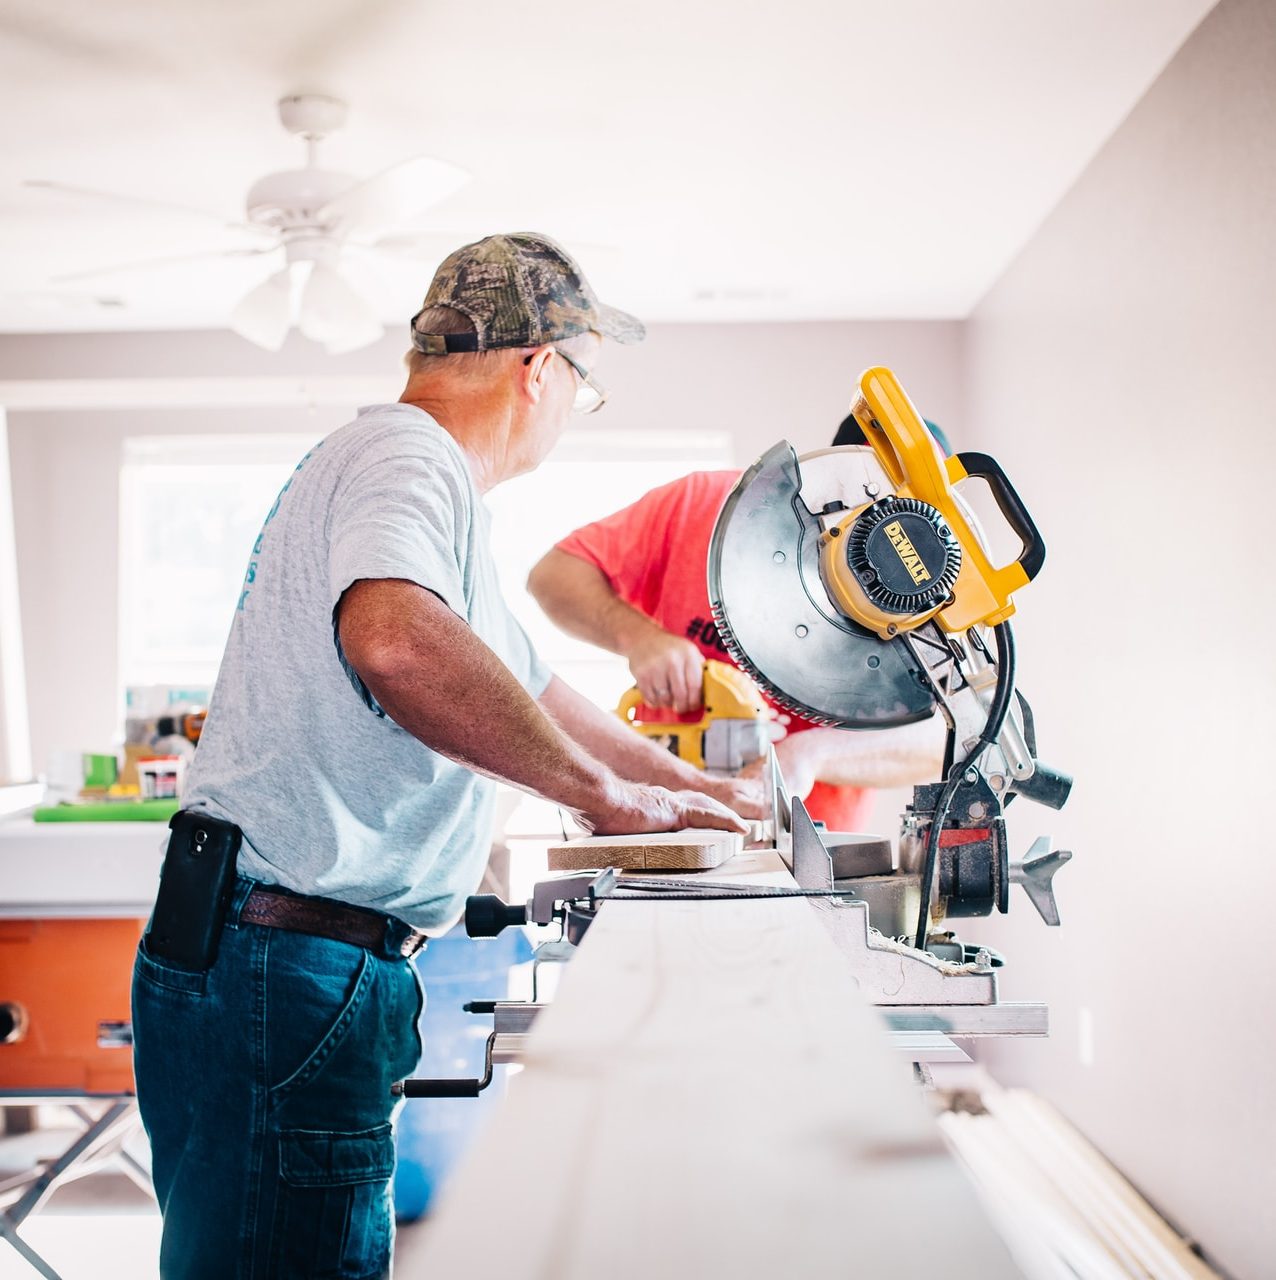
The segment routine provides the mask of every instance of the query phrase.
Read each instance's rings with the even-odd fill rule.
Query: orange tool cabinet
[[[154,900],[167,829],[158,822],[70,822],[38,824],[24,815],[0,820],[0,1095],[123,1094],[133,1093],[130,1006],[130,988],[135,948]]]
[[[0,1092],[132,1093],[130,989],[134,952],[146,920],[124,918],[0,919]]]

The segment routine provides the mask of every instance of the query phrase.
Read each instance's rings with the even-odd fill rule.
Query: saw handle
[[[1045,543],[1031,516],[1008,477],[997,462],[991,456],[978,452],[963,452],[956,455],[956,460],[965,471],[967,477],[977,477],[986,481],[1002,514],[1022,543],[1023,550],[1017,561],[1030,582],[1042,568],[1045,557]]]

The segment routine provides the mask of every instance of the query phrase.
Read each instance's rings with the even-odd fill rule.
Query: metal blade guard
[[[900,640],[886,641],[839,614],[829,600],[819,572],[820,522],[801,500],[802,477],[794,448],[785,440],[770,448],[745,472],[726,500],[711,538],[708,566],[709,599],[720,636],[734,658],[779,705],[816,723],[851,729],[889,728],[922,720],[932,715],[936,704],[926,679],[908,648]]]

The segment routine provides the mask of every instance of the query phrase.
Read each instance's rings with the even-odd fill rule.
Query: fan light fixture
[[[365,180],[319,167],[319,143],[346,123],[347,107],[343,101],[326,95],[296,94],[279,100],[280,123],[306,143],[305,167],[269,174],[253,184],[246,199],[246,223],[234,223],[204,211],[160,204],[167,209],[200,216],[271,242],[251,248],[235,248],[151,260],[59,276],[58,283],[208,258],[261,257],[282,252],[286,262],[242,298],[229,317],[230,328],[252,343],[272,351],[279,350],[294,322],[303,335],[337,354],[375,343],[385,330],[372,305],[341,271],[349,250],[396,253],[431,237],[386,234],[423,210],[445,199],[470,180],[467,172],[449,163],[425,155],[409,159]],[[45,181],[30,181],[24,184],[82,198],[155,206],[158,202]]]

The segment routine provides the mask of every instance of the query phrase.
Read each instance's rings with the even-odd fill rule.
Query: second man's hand
[[[693,711],[702,705],[704,657],[691,641],[669,632],[618,597],[608,577],[592,563],[554,547],[538,562],[529,575],[528,589],[551,619],[569,633],[626,658],[645,705],[656,708],[671,708],[681,713]]]
[[[761,819],[771,816],[770,774],[759,771],[747,774],[743,771],[739,774],[728,777],[702,775],[698,788],[733,811],[748,819]]]
[[[703,701],[703,675],[705,658],[692,642],[653,625],[637,639],[627,653],[630,669],[646,706],[657,708],[671,708],[679,713],[687,713],[699,708]]]

